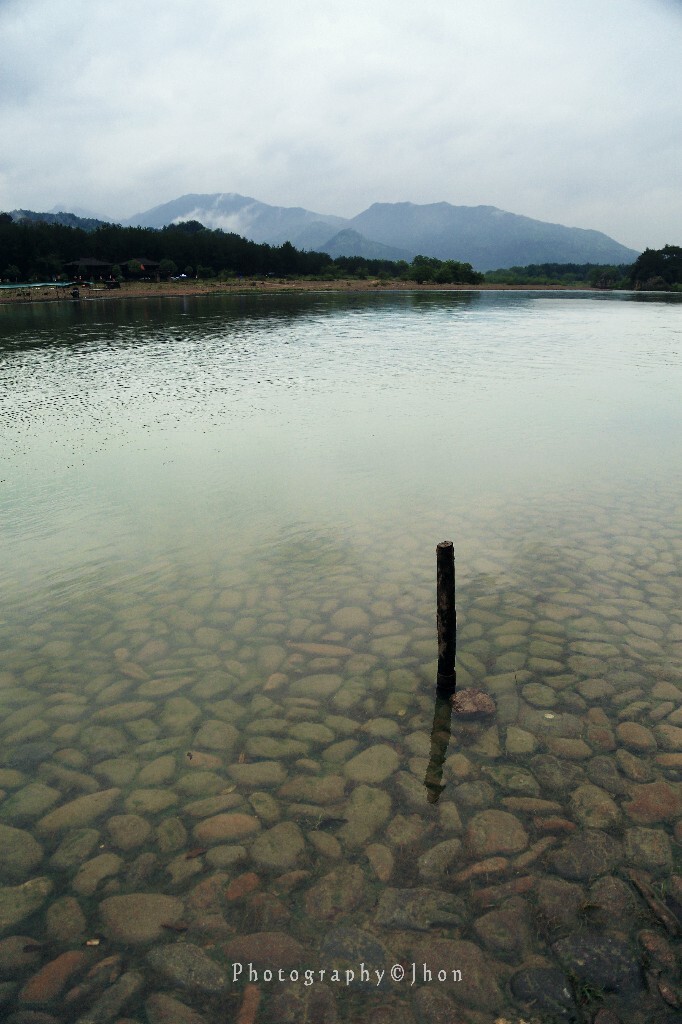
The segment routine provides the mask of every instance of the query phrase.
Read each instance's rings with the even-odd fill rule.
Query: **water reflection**
[[[0,621],[0,928],[1,997],[11,1013],[43,1012],[63,1024],[127,993],[115,1012],[151,1022],[162,1009],[215,1024],[241,1011],[247,993],[229,983],[232,963],[253,961],[259,971],[326,958],[429,965],[461,968],[463,981],[431,992],[426,983],[374,993],[336,988],[260,988],[262,1019],[375,1019],[386,1010],[408,1019],[593,1017],[597,1002],[633,1024],[677,1014],[674,939],[682,906],[677,855],[682,817],[682,607],[679,367],[674,358],[676,310],[671,304],[538,296],[384,296],[359,299],[316,297],[286,302],[213,302],[101,312],[69,313],[65,347],[45,329],[43,345],[24,311],[11,326],[0,362],[4,425],[0,498],[7,542],[0,568],[5,604]],[[485,725],[451,721],[451,703],[434,693],[433,544],[443,534],[455,537],[458,554],[458,683],[494,695],[498,714]],[[59,992],[43,987],[55,974],[64,980]]]
[[[427,791],[427,801],[432,804],[437,803],[446,785],[442,782],[443,768],[451,736],[452,703],[449,696],[436,696],[429,754],[429,761],[424,780],[424,785]]]

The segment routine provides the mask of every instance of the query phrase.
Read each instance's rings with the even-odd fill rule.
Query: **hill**
[[[345,228],[324,243],[323,250],[333,258],[344,256],[350,257],[357,256],[370,260],[411,261],[417,253],[401,249],[368,239],[355,230]]]
[[[27,210],[20,209],[11,211],[10,215],[15,222],[29,221],[34,223],[38,222],[52,224],[58,224],[69,227],[76,227],[88,232],[94,231],[109,222],[90,217],[82,217],[70,212],[59,211],[55,212],[38,212]]]
[[[629,263],[639,254],[598,231],[567,227],[507,212],[492,206],[464,207],[445,203],[418,205],[410,203],[382,204],[377,203],[351,220],[350,225],[365,236],[388,245],[401,247],[426,255],[469,262],[478,270],[484,270],[544,263],[592,263],[596,264]]]
[[[550,263],[616,265],[631,264],[639,254],[601,232],[541,221],[488,206],[455,206],[446,202],[422,205],[410,203],[376,203],[353,218],[316,213],[301,207],[274,206],[236,193],[188,194],[131,217],[122,225],[158,229],[194,220],[208,228],[236,234],[257,243],[278,246],[289,241],[297,250],[324,252],[335,258],[339,256],[411,261],[416,254],[467,263],[480,271]],[[17,209],[10,214],[15,221],[36,220],[82,228],[90,232],[107,222],[63,212],[41,213]]]
[[[357,255],[369,257],[370,252],[377,253],[376,258],[410,258],[416,254],[471,263],[478,271],[551,262],[609,264],[631,263],[638,254],[601,232],[546,222],[504,211],[492,206],[455,206],[445,202],[422,205],[410,203],[377,203],[351,219],[316,213],[303,208],[274,206],[235,193],[187,194],[129,219],[128,224],[155,227],[192,219],[210,227],[234,232],[255,241],[278,245],[288,240],[297,248],[327,252],[333,255]],[[390,257],[378,246],[387,246],[395,252]]]
[[[316,249],[347,223],[344,218],[319,214],[297,207],[272,206],[252,198],[234,193],[188,194],[134,216],[124,222],[127,226],[160,227],[194,219],[209,228],[235,233],[253,241],[279,245],[289,240],[296,248]]]

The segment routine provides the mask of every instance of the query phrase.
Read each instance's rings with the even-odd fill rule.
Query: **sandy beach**
[[[200,280],[122,282],[119,289],[109,289],[100,284],[79,287],[80,301],[118,301],[131,298],[148,298],[250,293],[254,292],[287,293],[330,291],[346,292],[350,291],[367,292],[378,290],[395,291],[460,291],[483,290],[566,290],[565,286],[557,285],[445,284],[418,284],[414,281],[366,279],[319,280],[270,278],[242,279],[228,281]],[[45,285],[38,287],[19,286],[0,290],[0,304],[73,301],[71,287]]]

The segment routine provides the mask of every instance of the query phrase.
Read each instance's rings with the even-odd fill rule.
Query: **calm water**
[[[185,1004],[211,1024],[260,998],[257,1021],[414,1021],[590,1020],[602,1005],[630,1020],[674,1020],[677,1014],[682,822],[682,305],[670,297],[536,292],[271,296],[0,306],[0,646],[0,998],[9,1013],[38,1009],[58,1020],[186,1021]],[[458,683],[493,693],[498,711],[492,720],[467,724],[435,702],[435,544],[452,538],[457,553]],[[278,969],[300,971],[299,981],[278,981]],[[401,963],[407,980],[387,977]],[[258,976],[247,990],[249,962]]]

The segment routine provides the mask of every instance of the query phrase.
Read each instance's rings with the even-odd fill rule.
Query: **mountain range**
[[[209,228],[233,232],[254,241],[280,245],[287,241],[299,249],[327,252],[333,257],[358,255],[368,259],[411,260],[418,254],[467,262],[480,271],[545,263],[631,264],[639,254],[601,232],[541,221],[488,206],[456,206],[445,202],[421,205],[410,203],[376,203],[353,218],[315,213],[304,208],[275,206],[235,193],[188,194],[131,217],[122,225],[157,228],[194,219]],[[14,219],[43,217],[30,211],[12,211]],[[72,214],[63,214],[70,224],[79,219]],[[50,213],[49,220],[60,218],[61,214]],[[88,230],[98,221],[87,220]]]

